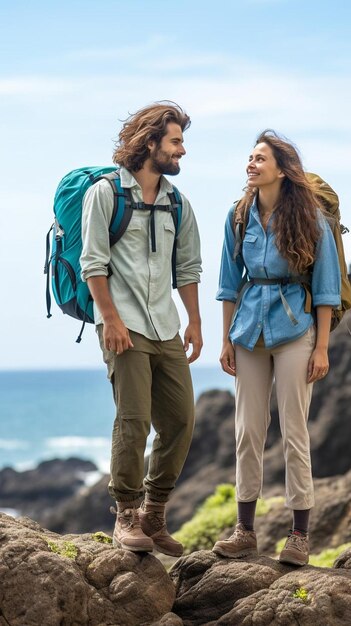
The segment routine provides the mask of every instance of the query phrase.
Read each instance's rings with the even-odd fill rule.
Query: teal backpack
[[[114,167],[88,167],[74,170],[67,174],[58,185],[54,200],[54,211],[55,219],[46,236],[46,256],[44,270],[46,277],[46,293],[47,317],[51,318],[50,271],[51,265],[51,286],[54,299],[63,312],[83,322],[76,343],[80,343],[85,323],[94,323],[93,302],[88,286],[81,278],[80,256],[82,251],[81,224],[83,199],[87,189],[100,180],[105,179],[110,183],[113,192],[114,202],[112,216],[109,228],[110,247],[115,245],[127,229],[134,209],[150,211],[150,227],[152,251],[156,251],[154,216],[154,210],[162,210],[171,212],[175,228],[175,237],[172,255],[172,286],[176,289],[176,254],[177,238],[182,218],[182,204],[181,195],[175,186],[169,195],[170,205],[152,205],[141,202],[134,202],[129,188],[122,188],[118,169]]]

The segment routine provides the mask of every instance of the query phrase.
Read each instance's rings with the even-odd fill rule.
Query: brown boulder
[[[171,610],[175,595],[174,587],[166,571],[158,559],[151,555],[133,553],[113,548],[105,536],[79,535],[61,536],[43,529],[37,524],[26,518],[16,520],[4,514],[0,514],[0,623],[12,626],[113,626],[135,626],[153,623],[161,618]]]
[[[272,626],[296,624],[300,626],[349,626],[351,622],[351,602],[350,598],[351,586],[351,577],[339,572],[307,569],[303,573],[294,571],[281,577],[268,588],[236,602],[230,612],[214,623],[220,626],[235,626],[245,624],[245,626]],[[211,623],[206,626],[215,626]]]
[[[250,626],[289,626],[293,624],[304,626],[351,626],[351,571],[346,569],[316,568],[309,566],[298,568],[283,565],[268,557],[234,560],[218,557],[212,553],[201,551],[179,560],[172,569],[170,574],[176,585],[177,595],[173,611],[182,618],[184,626],[216,625],[227,626],[241,625]]]

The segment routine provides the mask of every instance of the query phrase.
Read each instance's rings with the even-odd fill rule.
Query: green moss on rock
[[[100,543],[107,544],[112,544],[112,538],[103,532],[102,531],[98,531],[91,535],[92,540],[96,541]]]
[[[308,600],[308,594],[307,590],[301,587],[299,588],[297,588],[293,594],[293,597],[299,599],[304,602],[307,602]]]
[[[52,541],[48,541],[48,546],[53,553],[60,555],[58,556],[69,558],[74,560],[78,554],[78,550],[76,546],[71,542],[65,541],[61,543],[56,543]]]

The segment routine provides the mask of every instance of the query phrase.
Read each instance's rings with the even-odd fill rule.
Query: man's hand
[[[113,321],[107,320],[109,321],[104,320],[103,331],[104,344],[106,349],[115,352],[119,355],[130,348],[134,347],[129,335],[129,332],[121,318],[117,317]]]
[[[101,275],[88,278],[88,286],[92,296],[99,309],[103,319],[103,335],[104,345],[106,349],[115,352],[119,355],[130,348],[134,347],[130,338],[128,330],[119,315],[116,307],[112,301],[108,286],[107,277]]]
[[[188,358],[188,362],[189,364],[195,361],[200,355],[203,344],[201,329],[201,320],[199,312],[198,293],[198,287],[197,283],[190,283],[177,289],[182,300],[188,315],[189,322],[184,334],[184,342],[183,344],[185,352],[187,352],[191,343],[193,346],[192,354]]]
[[[193,349],[191,354],[188,358],[188,363],[190,364],[196,360],[200,355],[203,344],[200,321],[196,323],[189,323],[185,331],[184,336],[184,341],[183,345],[186,353],[192,343]]]

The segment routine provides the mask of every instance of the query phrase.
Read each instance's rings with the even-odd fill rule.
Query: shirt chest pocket
[[[144,227],[141,218],[133,214],[125,232],[117,244],[122,248],[128,250],[128,254],[139,254],[142,247],[142,242],[145,237],[143,234]]]
[[[127,227],[126,231],[127,233],[131,232],[132,233],[136,231],[141,231],[142,229],[142,223],[141,218],[132,214],[132,216]]]
[[[259,236],[251,234],[246,234],[244,238],[244,246],[247,242],[247,244],[255,244]]]
[[[249,269],[250,271],[254,271],[252,266],[256,264],[259,253],[259,244],[258,235],[246,233],[243,242],[243,256],[245,264]]]
[[[173,247],[175,236],[175,227],[173,221],[173,220],[163,224],[163,245],[164,253],[167,255],[171,255]]]

